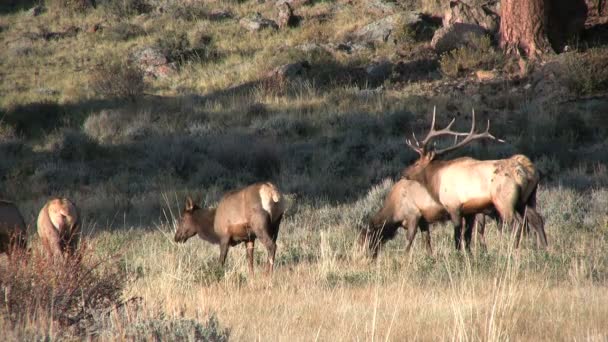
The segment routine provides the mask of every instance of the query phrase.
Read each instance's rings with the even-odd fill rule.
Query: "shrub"
[[[127,99],[133,101],[138,97],[142,95],[145,87],[144,78],[144,74],[142,70],[136,66],[130,63],[118,62],[110,62],[99,67],[91,76],[91,86],[94,91],[106,97],[123,99]]]
[[[156,46],[168,60],[170,62],[183,63],[194,58],[198,58],[204,60],[213,56],[213,54],[210,45],[211,41],[210,37],[198,31],[194,39],[196,44],[191,44],[186,33],[184,32],[170,31],[167,32],[156,40]]]
[[[39,102],[21,105],[8,109],[4,120],[6,124],[12,126],[18,135],[23,135],[27,138],[34,137],[42,135],[45,131],[52,130],[60,125],[65,114],[62,106],[54,102]]]
[[[139,36],[143,35],[145,32],[141,27],[137,25],[124,22],[120,22],[115,25],[108,28],[103,31],[104,37],[110,40],[117,41],[126,41]]]
[[[604,48],[593,48],[583,53],[569,53],[565,55],[564,68],[564,73],[563,77],[568,88],[572,91],[578,94],[584,94],[602,91],[608,89],[608,59],[606,56],[608,49]]]
[[[55,153],[62,159],[66,161],[79,161],[96,159],[99,155],[101,151],[100,147],[85,134],[79,131],[71,129],[63,129],[51,137],[47,143],[47,147],[50,151]]]
[[[478,39],[472,39],[470,44],[446,53],[441,56],[440,65],[443,74],[450,77],[458,77],[462,72],[471,71],[477,69],[491,69],[502,63],[502,56],[493,48],[489,37],[484,36]]]
[[[58,12],[65,15],[71,15],[77,13],[83,13],[93,8],[94,2],[93,0],[45,0],[46,7],[53,11]]]
[[[194,320],[181,319],[175,320],[150,320],[138,323],[131,327],[127,331],[127,337],[137,340],[155,340],[159,341],[163,340],[176,341],[180,340],[224,342],[229,340],[230,330],[221,327],[216,316],[212,314],[206,323],[202,324]]]
[[[101,3],[106,12],[112,16],[120,18],[128,17],[141,14],[150,12],[152,9],[152,7],[147,0],[105,0],[101,2]]]
[[[126,282],[125,275],[116,262],[99,260],[92,249],[83,244],[75,256],[65,262],[48,258],[45,253],[34,251],[31,257],[25,253],[16,252],[15,256],[0,266],[0,315],[9,319],[16,326],[30,322],[37,322],[42,318],[49,320],[64,330],[71,326],[77,332],[83,332],[98,312],[121,304],[121,294]]]

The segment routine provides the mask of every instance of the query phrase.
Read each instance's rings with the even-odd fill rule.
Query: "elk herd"
[[[519,243],[523,230],[531,229],[536,235],[537,245],[544,249],[547,245],[544,222],[536,208],[536,194],[540,177],[533,163],[525,155],[515,155],[507,159],[489,160],[478,160],[468,157],[445,160],[438,158],[447,153],[460,148],[476,140],[484,139],[500,141],[489,132],[489,120],[485,131],[476,132],[474,110],[470,132],[459,132],[452,130],[455,118],[444,129],[436,130],[436,114],[434,109],[430,130],[421,142],[412,133],[412,140],[406,139],[406,145],[419,154],[419,158],[402,172],[401,179],[394,184],[385,199],[382,207],[359,232],[358,242],[368,250],[372,257],[376,257],[382,245],[394,237],[401,226],[406,230],[407,243],[406,250],[410,249],[418,230],[422,232],[427,253],[432,254],[429,224],[451,221],[454,231],[454,244],[456,249],[462,249],[462,236],[466,250],[470,248],[473,231],[477,230],[481,246],[485,248],[484,236],[486,216],[496,219],[511,229],[515,238],[515,248]],[[243,242],[246,246],[249,272],[253,273],[253,256],[255,240],[259,240],[267,250],[268,258],[267,272],[272,272],[280,224],[286,208],[284,197],[274,183],[261,182],[224,194],[216,208],[201,208],[188,196],[174,236],[175,243],[183,243],[195,235],[213,244],[219,245],[220,253],[219,262],[224,265],[229,248]],[[76,205],[66,198],[51,198],[40,211],[37,220],[37,231],[41,242],[49,257],[69,258],[77,250],[80,237],[80,217]],[[26,249],[27,238],[25,221],[14,203],[0,200],[0,253],[9,253],[15,249]],[[454,139],[454,145],[438,150],[433,142],[438,137],[450,137]]]

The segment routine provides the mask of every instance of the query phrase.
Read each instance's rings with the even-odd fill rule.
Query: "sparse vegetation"
[[[0,333],[5,340],[346,340],[603,340],[608,338],[608,201],[608,112],[605,47],[575,50],[547,58],[545,65],[522,65],[503,56],[487,37],[440,57],[429,47],[430,34],[409,29],[393,32],[387,42],[352,41],[353,32],[386,15],[360,1],[316,1],[294,8],[301,20],[299,27],[251,33],[240,26],[237,19],[259,11],[266,18],[276,18],[275,4],[253,1],[201,1],[103,0],[83,10],[49,0],[49,10],[34,16],[27,12],[33,1],[0,6],[0,120],[0,198],[15,201],[32,228],[41,206],[50,195],[67,195],[81,208],[87,250],[78,264],[52,265],[38,254],[40,243],[30,227],[31,259],[26,263],[0,256]],[[531,157],[543,175],[538,195],[538,210],[545,217],[549,250],[538,251],[527,237],[520,250],[512,251],[509,231],[499,233],[494,222],[485,230],[489,251],[460,254],[453,250],[450,224],[432,226],[434,256],[427,256],[418,238],[408,256],[402,234],[385,246],[377,263],[368,262],[355,240],[359,228],[367,221],[400,171],[417,157],[404,146],[404,135],[427,130],[433,105],[437,107],[439,127],[457,117],[454,129],[469,128],[471,108],[475,108],[480,126],[490,119],[492,133],[508,142],[480,144],[450,155],[492,159],[523,153]],[[273,180],[290,202],[279,235],[274,276],[248,275],[245,248],[233,248],[224,269],[217,266],[218,249],[197,239],[178,246],[173,242],[174,224],[186,195],[200,196],[199,204],[213,207],[225,192],[261,180]],[[139,65],[128,62],[135,53],[149,47],[159,48],[176,67],[167,77],[145,77]],[[393,2],[397,7],[440,15],[449,5],[444,1]],[[278,78],[268,77],[277,66],[305,61],[310,65],[301,75]],[[368,66],[381,62],[391,66],[379,82],[369,83]],[[495,82],[480,82],[470,74],[480,69],[494,71]],[[78,27],[78,33],[45,40],[44,34],[63,32]],[[256,271],[265,260],[266,253],[259,245],[255,252]],[[218,10],[233,13],[231,18],[211,19]]]
[[[502,59],[501,54],[495,50],[489,37],[485,36],[478,39],[472,39],[470,44],[446,53],[441,56],[440,64],[442,72],[447,76],[452,77],[456,77],[464,73],[479,69],[486,70],[490,70],[496,67],[500,67]]]

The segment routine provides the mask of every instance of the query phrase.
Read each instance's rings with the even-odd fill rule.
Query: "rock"
[[[388,16],[373,22],[365,26],[354,32],[354,39],[358,41],[369,43],[383,43],[388,41],[391,35],[397,30],[403,28],[403,26],[408,26],[414,30],[416,30],[416,26],[421,24],[423,20],[422,17],[422,13],[411,11],[409,12],[401,13]]]
[[[239,21],[240,25],[251,32],[259,31],[263,29],[269,28],[274,29],[278,29],[278,26],[276,22],[272,20],[264,18],[262,16],[259,12],[251,16],[243,18]]]
[[[431,46],[436,52],[440,54],[457,48],[472,42],[474,39],[478,39],[484,36],[486,32],[484,29],[477,25],[456,23],[451,26],[442,28],[436,31],[431,42]]]
[[[44,12],[45,12],[46,8],[45,7],[41,5],[38,5],[31,8],[31,9],[27,11],[27,15],[34,17],[38,16]]]
[[[384,15],[393,14],[397,8],[394,2],[390,2],[386,0],[369,0],[364,2],[367,10],[372,13],[378,15]]]
[[[308,61],[301,61],[299,62],[291,63],[279,66],[269,72],[267,76],[270,78],[276,78],[282,80],[292,80],[296,78],[304,76],[308,70],[312,67]]]
[[[358,30],[354,34],[355,38],[360,41],[371,42],[377,42],[382,43],[387,42],[389,37],[395,28],[398,19],[398,15],[392,15],[371,23],[365,26]]]
[[[176,68],[173,63],[168,63],[168,59],[157,49],[150,47],[138,51],[133,54],[133,59],[136,65],[148,76],[156,78],[164,78],[169,77],[175,74]]]
[[[228,10],[222,9],[215,9],[211,11],[210,11],[207,16],[208,19],[214,21],[219,21],[232,18],[233,16],[232,12]]]
[[[289,3],[283,2],[277,5],[279,11],[277,20],[279,28],[291,27],[295,26],[296,20],[292,9]]]
[[[492,6],[493,2],[491,1],[481,6],[470,5],[462,1],[451,1],[449,8],[444,12],[443,25],[445,27],[449,27],[455,24],[466,24],[478,26],[491,33],[498,31],[499,19],[499,14],[492,11],[493,7]]]
[[[475,72],[475,74],[477,78],[480,82],[486,82],[495,80],[497,77],[497,73],[494,71],[483,70],[479,70]]]

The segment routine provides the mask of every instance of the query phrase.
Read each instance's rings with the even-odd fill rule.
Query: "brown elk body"
[[[51,198],[43,207],[38,215],[37,224],[37,228],[38,234],[45,249],[50,256],[61,256],[66,257],[72,255],[77,249],[80,237],[80,219],[77,207],[68,198]]]
[[[5,253],[10,254],[14,247],[25,250],[27,241],[26,230],[26,224],[21,214],[16,205],[12,202],[0,200],[0,253]]]
[[[449,216],[445,208],[432,197],[424,186],[417,182],[406,179],[402,179],[393,185],[384,201],[383,206],[370,220],[368,227],[360,232],[359,243],[366,244],[375,258],[381,245],[394,237],[398,229],[402,226],[407,232],[407,241],[406,251],[409,251],[419,227],[423,235],[427,251],[430,255],[432,252],[429,224],[448,220]],[[485,246],[483,235],[485,221],[479,221],[480,243]],[[478,214],[481,218],[484,214]]]
[[[435,112],[429,134],[422,142],[414,144],[407,140],[408,145],[421,155],[415,163],[404,170],[403,177],[420,183],[425,186],[433,198],[446,209],[454,226],[454,239],[457,250],[461,245],[461,224],[463,216],[467,225],[465,231],[465,242],[468,248],[470,242],[474,214],[496,210],[503,222],[509,224],[517,224],[516,235],[516,246],[518,245],[521,232],[520,218],[525,217],[536,231],[540,243],[544,248],[547,244],[543,220],[535,210],[536,192],[539,177],[531,161],[523,155],[517,155],[507,159],[482,161],[466,157],[446,161],[434,160],[437,156],[465,145],[474,140],[483,138],[496,139],[489,132],[489,127],[482,133],[475,133],[475,116],[473,111],[473,123],[470,133],[459,133],[450,130],[454,120],[445,128],[439,131],[435,131]],[[450,147],[441,150],[429,149],[428,145],[432,138],[445,135],[458,136],[466,136],[463,140]]]
[[[184,242],[194,235],[198,234],[200,238],[214,244],[220,244],[220,264],[224,265],[229,247],[246,242],[249,271],[253,274],[253,252],[255,239],[259,239],[268,250],[268,272],[272,271],[276,249],[276,243],[283,214],[285,210],[283,197],[276,186],[269,182],[255,184],[225,194],[219,203],[216,209],[209,209],[201,208],[193,203],[192,199],[188,197],[174,238],[175,242]]]

